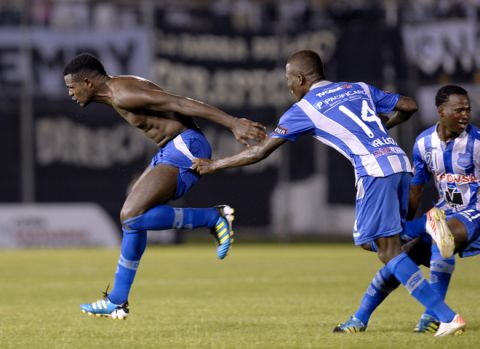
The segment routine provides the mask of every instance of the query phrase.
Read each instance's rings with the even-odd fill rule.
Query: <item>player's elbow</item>
[[[410,98],[410,100],[408,106],[408,111],[410,114],[411,115],[418,111],[418,105],[416,101]]]
[[[400,110],[405,113],[409,115],[411,115],[418,111],[418,105],[416,101],[412,98],[403,96],[402,95],[401,100]]]

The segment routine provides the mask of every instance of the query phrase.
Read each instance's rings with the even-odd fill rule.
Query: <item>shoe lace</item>
[[[106,288],[104,292],[103,290],[102,293],[104,300],[109,300],[108,295],[108,291],[110,287],[110,283],[108,283]],[[129,304],[128,301],[120,305],[121,309],[122,307],[128,314],[129,310],[128,308]]]
[[[108,292],[110,285],[108,282],[106,289],[104,290],[106,291],[102,291],[103,298],[106,300],[108,299]]]

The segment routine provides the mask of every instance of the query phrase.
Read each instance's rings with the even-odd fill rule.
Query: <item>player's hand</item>
[[[214,161],[204,158],[194,158],[192,161],[192,169],[194,170],[201,175],[209,174],[215,172]]]
[[[255,143],[253,144],[258,144],[266,138],[266,127],[260,123],[256,122],[243,118],[237,118],[234,122],[232,129],[232,131],[236,139],[241,143],[246,146],[250,145],[249,141]]]

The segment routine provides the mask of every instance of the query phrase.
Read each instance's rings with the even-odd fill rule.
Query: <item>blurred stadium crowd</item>
[[[406,22],[411,22],[442,18],[476,18],[480,12],[480,0],[309,0],[165,0],[161,1],[147,0],[120,0],[116,1],[92,0],[0,0],[0,25],[20,25],[47,26],[68,29],[87,26],[95,28],[118,27],[129,27],[142,24],[145,20],[145,11],[153,8],[156,15],[161,17],[167,25],[193,28],[209,26],[213,17],[224,21],[225,25],[231,26],[236,30],[246,30],[259,31],[273,25],[293,29],[300,22],[321,25],[330,21],[340,21],[363,17],[379,16],[386,11],[393,21],[400,20]]]

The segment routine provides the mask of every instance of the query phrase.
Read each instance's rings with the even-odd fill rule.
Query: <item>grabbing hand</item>
[[[238,141],[246,146],[251,144],[247,141],[251,141],[255,144],[258,144],[266,138],[266,127],[260,123],[256,122],[243,118],[237,118],[234,122],[232,129],[233,134]]]
[[[194,170],[201,175],[207,174],[215,172],[215,169],[213,165],[214,161],[204,158],[194,158],[192,161],[192,169]]]

